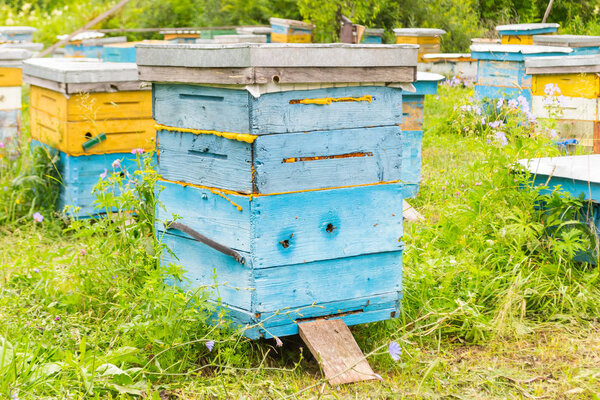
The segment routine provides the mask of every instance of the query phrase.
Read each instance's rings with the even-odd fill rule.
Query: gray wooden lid
[[[430,53],[426,54],[423,54],[422,57],[424,59],[452,59],[471,58],[471,54],[469,53]]]
[[[29,58],[33,55],[30,51],[23,49],[18,48],[0,47],[0,60],[5,61],[17,61],[24,60]]]
[[[244,43],[240,44],[143,44],[137,45],[137,63],[141,66],[174,66],[194,68],[239,68],[262,67],[306,67],[310,68],[327,67],[383,67],[416,66],[418,45],[402,44],[379,45],[375,44],[300,44],[270,43],[264,44]]]
[[[501,44],[501,39],[491,38],[472,38],[471,41],[474,44]]]
[[[531,31],[541,29],[554,28],[558,28],[561,26],[556,23],[529,23],[525,24],[518,24],[500,25],[495,28],[497,32],[510,31]]]
[[[567,47],[600,47],[600,36],[572,35],[533,35],[533,44],[536,45],[564,46]]]
[[[70,41],[78,41],[83,40],[100,38],[105,36],[105,34],[101,32],[91,31],[85,31],[77,34],[70,38]],[[62,40],[66,39],[69,35],[67,34],[63,34],[61,35],[57,35],[57,39]]]
[[[113,82],[138,81],[137,65],[134,63],[126,63],[104,62],[96,59],[74,58],[69,59],[63,58],[37,58],[25,61],[23,65],[23,73],[30,76],[62,83],[92,83]]]
[[[550,176],[578,180],[586,182],[600,183],[600,154],[584,155],[525,159],[518,161],[522,166],[533,174],[546,176]]]
[[[218,35],[214,36],[213,40],[216,44],[239,43],[266,43],[266,35],[258,35],[248,34],[242,35],[241,33],[237,35]]]
[[[37,29],[32,27],[24,26],[0,26],[0,34],[31,34],[37,31]]]
[[[311,24],[306,23],[302,21],[295,20],[289,19],[285,19],[273,17],[269,19],[271,25],[281,25],[288,26],[301,29],[313,29],[315,26]]]
[[[537,74],[544,73],[548,74],[565,73],[592,72],[600,72],[600,54],[594,54],[592,55],[558,56],[529,59],[525,61],[526,73],[531,74]]]
[[[102,46],[108,44],[123,43],[127,42],[127,37],[123,36],[118,36],[120,37],[106,37],[102,38],[86,39],[81,41],[82,45],[87,46]]]
[[[366,28],[364,33],[365,35],[378,36],[383,36],[385,33],[385,29],[383,28]]]
[[[0,44],[0,51],[1,51],[6,48],[18,49],[22,49],[30,51],[35,52],[43,50],[44,46],[42,43],[35,43],[32,42],[28,43],[6,43]]]
[[[441,29],[429,28],[397,28],[393,30],[396,36],[435,36],[435,37],[443,35],[447,32]]]
[[[190,29],[167,29],[165,30],[160,30],[160,32],[159,33],[163,35],[168,34],[201,34],[202,30]]]
[[[271,27],[263,26],[246,26],[242,27],[237,27],[235,31],[239,34],[243,34],[264,35],[269,34],[272,32]]]
[[[546,46],[532,45],[518,45],[496,44],[473,44],[470,48],[471,52],[479,52],[502,53],[512,53],[531,54],[554,53],[563,53],[567,54],[573,51],[571,48],[567,47]],[[548,58],[544,58],[546,61]]]

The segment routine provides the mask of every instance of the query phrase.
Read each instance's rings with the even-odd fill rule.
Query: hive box
[[[33,41],[33,33],[38,30],[32,27],[22,26],[2,26],[0,29],[0,43],[29,43]]]
[[[536,45],[562,47],[567,47],[573,49],[572,55],[579,55],[596,54],[600,53],[600,36],[570,35],[535,35],[533,38],[533,44]]]
[[[151,94],[147,87],[143,88],[137,76],[137,68],[135,64],[102,62],[97,60],[61,59],[29,59],[24,65],[25,81],[31,84],[30,122],[32,138],[70,155],[94,154],[128,152],[135,148],[154,149],[154,122],[151,116]],[[91,139],[98,137],[101,133],[106,135],[106,140],[90,148],[84,148],[83,144]]]
[[[272,30],[270,26],[245,26],[236,28],[236,33],[239,35],[262,35],[266,36],[266,42],[269,43],[271,42],[271,36]]]
[[[532,178],[535,186],[549,186],[550,190],[560,186],[560,188],[576,198],[582,197],[587,203],[581,216],[584,223],[596,228],[597,241],[600,234],[600,154],[586,155],[542,158],[520,160],[519,163],[532,174]],[[590,253],[578,258],[588,262],[597,263],[598,248],[590,249]]]
[[[541,118],[549,118],[550,111],[559,113],[557,124],[558,131],[561,137],[578,139],[580,145],[592,150],[596,153],[600,153],[600,79],[598,75],[600,71],[600,55],[583,55],[581,56],[555,57],[544,58],[543,60],[534,59],[525,61],[526,73],[533,76],[533,95],[532,110],[535,115]],[[560,97],[554,100],[555,106],[552,110],[548,107],[549,99],[545,89],[548,84],[556,85],[560,90]]]
[[[477,61],[472,58],[470,53],[431,53],[429,54],[423,54],[422,61],[418,65],[419,71],[441,74],[447,77],[452,77],[456,76],[468,80],[475,81],[477,77]]]
[[[501,44],[526,45],[533,45],[533,35],[550,35],[556,33],[560,25],[555,23],[531,23],[527,24],[521,24],[501,25],[496,27],[496,31],[501,35]]]
[[[440,53],[441,36],[446,33],[444,30],[427,28],[398,28],[393,30],[396,36],[396,43],[413,44],[419,45],[419,62],[423,61],[423,55],[431,53]]]
[[[362,38],[361,43],[368,44],[382,44],[385,31],[383,28],[366,28],[363,34]]]
[[[2,47],[0,50],[0,141],[5,145],[13,141],[16,146],[21,130],[21,110],[22,62],[33,54],[27,50],[12,48],[6,48]]]
[[[176,283],[191,288],[205,287],[227,310],[229,320],[249,328],[244,333],[251,338],[297,334],[298,323],[317,318],[340,318],[350,325],[395,317],[401,296],[402,256],[402,201],[418,182],[404,182],[404,170],[413,167],[404,157],[405,135],[401,128],[403,87],[415,79],[417,46],[239,44],[218,46],[182,45],[167,47],[140,45],[138,56],[141,79],[153,82],[154,113],[158,124],[159,162],[164,209],[158,211],[157,237],[172,250],[162,261],[182,263],[189,281]]]
[[[101,37],[105,34],[96,32],[81,32],[83,33],[73,36],[70,40],[64,47],[65,53],[65,57],[72,58],[101,58],[104,50],[104,46],[108,44],[123,43],[127,41],[126,36],[114,37]],[[65,35],[59,35],[59,39],[65,37]]]
[[[532,84],[531,75],[525,73],[525,60],[529,59],[570,54],[573,50],[567,47],[507,45],[484,45],[476,44],[471,46],[471,56],[478,62],[477,82],[475,88],[475,94],[480,99],[516,98],[523,95],[530,104],[532,99],[531,88]]]
[[[276,43],[308,43],[312,42],[312,30],[314,29],[314,25],[308,24],[301,21],[277,18],[270,18],[271,28],[271,42]]]
[[[136,50],[135,45],[142,43],[164,43],[164,41],[158,40],[143,40],[145,41],[123,42],[119,43],[107,44],[103,46],[102,57],[101,57],[103,61],[114,62],[121,62],[136,63]]]
[[[159,32],[162,34],[165,41],[169,41],[175,43],[194,43],[196,39],[201,38],[201,31],[197,30],[176,29],[174,30],[164,30]]]
[[[214,37],[213,42],[216,44],[221,44],[242,43],[267,43],[267,35],[252,35],[248,34],[244,35],[238,34],[236,35],[219,35]]]
[[[416,196],[421,176],[421,156],[423,132],[423,122],[425,107],[425,95],[432,95],[437,93],[438,83],[444,80],[444,76],[439,74],[423,72],[417,72],[417,80],[413,84],[415,91],[403,91],[403,119],[402,126],[403,142],[402,149],[403,153],[402,158],[402,182],[411,183],[406,189],[406,197],[412,197]]]

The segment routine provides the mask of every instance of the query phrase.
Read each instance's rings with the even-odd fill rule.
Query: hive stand
[[[446,33],[443,29],[421,28],[398,28],[393,30],[396,36],[396,43],[413,44],[419,45],[418,59],[419,63],[423,61],[423,55],[431,53],[440,53],[441,47],[441,36]]]
[[[475,86],[475,94],[478,99],[488,99],[495,100],[500,98],[515,99],[520,96],[524,96],[531,105],[532,98],[531,88],[532,84],[532,77],[525,72],[525,59],[566,55],[572,53],[572,49],[567,47],[538,46],[530,45],[501,45],[493,44],[489,45],[475,44],[470,47],[473,59],[477,60],[478,67],[477,74],[477,82]]]
[[[526,73],[533,76],[533,90],[532,113],[541,118],[550,118],[549,111],[545,103],[548,96],[545,92],[546,85],[551,84],[558,86],[560,90],[560,103],[555,106],[561,114],[557,122],[557,130],[560,136],[565,139],[574,138],[578,140],[579,144],[596,153],[600,153],[600,116],[599,112],[600,102],[600,55],[580,55],[582,56],[549,57],[542,60],[534,59],[525,61]]]
[[[600,36],[570,35],[535,35],[533,38],[533,44],[543,46],[566,47],[573,49],[572,55],[583,55],[596,54],[600,53]]]
[[[159,196],[167,210],[157,210],[159,221],[172,221],[172,214],[182,215],[185,231],[158,225],[159,239],[166,243],[188,271],[192,286],[214,283],[213,268],[217,268],[218,280],[229,284],[219,288],[219,297],[235,324],[250,326],[244,333],[252,338],[298,334],[298,322],[332,315],[349,325],[389,318],[397,312],[401,280],[402,200],[417,182],[402,182],[402,90],[373,80],[389,71],[399,85],[415,80],[416,46],[402,46],[241,44],[237,45],[140,45],[137,52],[141,80],[153,81],[154,115],[158,124],[159,171],[164,189]],[[227,255],[197,241],[194,231],[231,250]],[[338,83],[322,80],[334,77],[346,80],[350,76],[357,81]],[[177,68],[184,68],[186,73],[177,74]],[[166,256],[164,263],[176,261]],[[364,265],[379,265],[371,270]]]
[[[531,23],[527,24],[521,24],[501,25],[496,27],[496,31],[501,35],[501,44],[522,45],[533,45],[533,35],[551,35],[557,32],[560,25],[555,23]]]
[[[32,56],[32,53],[26,50],[13,48],[0,48],[0,140],[5,146],[10,144],[11,147],[18,147],[18,140],[20,136],[21,128],[21,112],[22,102],[21,98],[22,78],[22,62]]]
[[[72,210],[69,214],[75,217],[89,217],[105,212],[96,208],[94,204],[95,196],[91,191],[102,173],[113,171],[113,162],[118,159],[121,165],[116,171],[135,170],[137,163],[131,149],[155,150],[155,131],[151,111],[151,93],[148,87],[143,87],[138,79],[136,65],[131,63],[112,63],[86,59],[46,58],[28,60],[24,67],[24,81],[31,84],[30,119],[32,146],[42,145],[59,152],[60,160],[57,167],[62,179],[58,206],[62,210],[66,205],[78,207],[79,211]]]

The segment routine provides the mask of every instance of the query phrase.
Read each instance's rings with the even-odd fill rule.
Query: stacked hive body
[[[113,170],[112,163],[119,158],[124,169],[135,165],[135,156],[131,154],[132,149],[154,150],[155,136],[154,123],[151,117],[151,90],[142,90],[137,77],[137,68],[135,64],[121,63],[111,63],[82,59],[30,59],[24,66],[24,81],[31,84],[30,117],[31,138],[35,144],[41,143],[60,152],[60,161],[58,169],[62,177],[62,184],[59,207],[68,206],[79,207],[70,214],[82,217],[97,214],[104,210],[94,210],[92,189],[103,172]]]
[[[312,31],[315,27],[313,25],[305,23],[301,21],[277,18],[270,18],[271,28],[271,42],[276,43],[312,43]]]
[[[600,79],[598,75],[600,71],[600,55],[585,55],[581,56],[555,57],[550,58],[526,60],[526,73],[533,76],[532,80],[533,90],[532,110],[535,115],[541,118],[557,118],[557,130],[561,137],[578,139],[579,144],[593,150],[596,153],[600,153]]]
[[[243,35],[237,34],[239,35],[223,35],[215,36],[212,42],[216,44],[223,44],[244,43],[267,43],[267,35]]]
[[[470,53],[432,53],[423,55],[422,60],[418,65],[419,71],[441,74],[448,77],[453,77],[455,76],[474,81],[477,76],[477,62],[472,58]]]
[[[594,226],[596,231],[596,235],[600,235],[600,155],[585,155],[521,160],[520,164],[531,173],[535,186],[549,186],[550,190],[559,186],[563,190],[576,198],[582,197],[587,203],[582,213],[581,217],[586,224]],[[586,261],[597,262],[598,248],[591,249],[596,255],[579,257]]]
[[[11,48],[0,48],[0,141],[5,145],[11,142],[16,147],[21,128],[21,98],[22,76],[22,62],[31,56],[30,52],[26,50]]]
[[[403,91],[403,116],[402,127],[404,143],[403,144],[403,154],[402,159],[403,163],[403,176],[402,180],[406,182],[419,182],[421,177],[421,152],[423,133],[423,121],[425,106],[425,95],[432,95],[437,93],[437,84],[445,78],[439,74],[423,72],[417,72],[417,80],[413,84],[415,91]],[[411,192],[407,192],[407,197],[414,197],[417,193],[418,186],[411,186]]]
[[[551,35],[557,32],[559,24],[553,23],[532,23],[530,24],[517,24],[496,26],[496,31],[501,35],[501,44],[522,45],[533,45],[533,35]]]
[[[257,26],[247,26],[241,27],[236,28],[236,33],[239,35],[264,35],[266,38],[266,42],[269,43],[271,42],[271,34],[272,32],[271,27]]]
[[[361,39],[361,43],[368,44],[383,44],[383,39],[385,32],[383,28],[366,28]]]
[[[201,30],[195,30],[177,29],[175,30],[164,30],[159,33],[162,34],[165,41],[169,41],[175,43],[193,43],[201,37]]]
[[[480,99],[516,98],[523,95],[530,104],[532,97],[531,91],[532,83],[532,77],[525,72],[525,59],[564,55],[571,53],[571,49],[566,47],[505,45],[486,45],[476,44],[471,46],[471,55],[477,62],[477,82],[475,88],[475,94]]]
[[[124,42],[104,45],[104,48],[102,54],[102,60],[110,62],[117,62],[136,63],[136,45],[144,43],[162,43],[165,41],[157,40],[143,40],[145,41]]]
[[[423,61],[423,55],[431,53],[440,53],[441,45],[441,36],[445,34],[446,32],[440,29],[420,28],[398,28],[400,29],[393,29],[396,36],[396,43],[413,44],[419,44],[419,62]]]
[[[165,222],[179,214],[178,225],[158,224],[159,238],[168,245],[185,269],[193,287],[221,283],[212,295],[228,308],[230,317],[239,324],[254,326],[245,333],[250,337],[297,334],[297,322],[321,317],[342,318],[348,325],[386,319],[396,315],[401,293],[402,255],[402,199],[415,190],[419,180],[405,181],[405,168],[417,168],[415,160],[404,160],[405,138],[401,128],[403,90],[379,82],[403,86],[415,79],[417,46],[381,45],[245,45],[221,46],[139,47],[138,58],[141,79],[153,82],[154,116],[158,124],[159,171],[164,189],[159,196],[167,211],[158,209],[157,221]],[[163,262],[177,261],[168,254]]]
[[[600,36],[569,35],[538,35],[533,37],[533,44],[543,46],[566,47],[570,48],[574,51],[570,55],[583,55],[596,54],[600,53]]]
[[[107,37],[105,38],[103,33],[95,32],[83,32],[72,37],[64,47],[64,51],[65,57],[72,58],[102,58],[104,46],[108,44],[123,43],[127,40],[125,36],[117,37]],[[61,35],[57,37],[62,40],[62,39],[66,38],[66,35]]]
[[[37,31],[34,27],[20,26],[0,26],[0,43],[11,43],[16,44],[31,43],[33,40],[33,33]]]

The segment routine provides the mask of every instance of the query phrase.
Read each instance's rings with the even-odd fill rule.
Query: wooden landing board
[[[332,386],[362,381],[378,379],[369,364],[345,323],[340,319],[332,320],[318,320],[298,324],[300,336],[319,363],[326,378]]]

